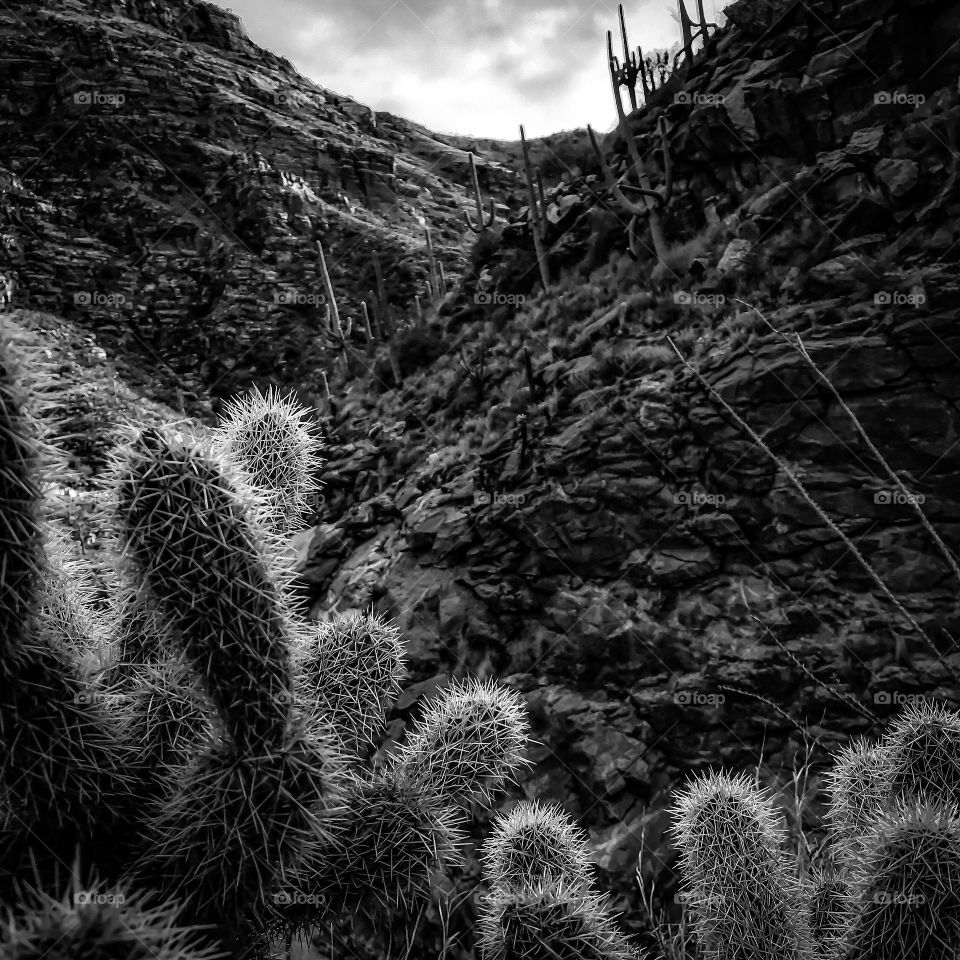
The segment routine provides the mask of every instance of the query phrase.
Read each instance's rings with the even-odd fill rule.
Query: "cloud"
[[[606,29],[618,30],[616,3],[605,0],[475,0],[454,5],[445,0],[353,0],[346,4],[308,0],[229,0],[229,9],[241,17],[251,40],[290,60],[302,74],[322,86],[379,110],[393,112],[438,131],[515,140],[520,122],[532,137],[591,124],[609,130],[615,117],[604,51]],[[672,45],[679,37],[668,0],[641,0],[625,10],[630,42],[648,49]],[[708,17],[715,0],[706,0]]]

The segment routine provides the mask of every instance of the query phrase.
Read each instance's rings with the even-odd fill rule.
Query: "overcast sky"
[[[606,0],[271,0],[222,0],[219,5],[239,14],[252,41],[288,58],[301,73],[324,87],[373,107],[422,123],[433,131],[516,140],[518,124],[524,123],[528,135],[538,136],[591,124],[606,131],[614,124],[615,116],[605,54],[605,31],[612,28],[618,50],[617,3]],[[679,29],[671,16],[677,0],[626,0],[625,11],[629,42],[647,49],[670,46],[679,39]],[[729,4],[729,0],[704,0],[707,16]],[[695,15],[695,0],[687,0],[687,9]]]

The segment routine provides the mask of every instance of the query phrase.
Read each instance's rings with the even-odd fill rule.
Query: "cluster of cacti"
[[[433,238],[430,233],[430,223],[423,225],[427,235],[427,256],[430,267],[430,278],[427,284],[427,296],[434,305],[438,304],[447,294],[447,279],[443,274],[443,263],[436,258],[433,251]]]
[[[162,426],[131,431],[110,472],[111,504],[101,520],[117,538],[115,598],[105,607],[84,596],[83,579],[61,561],[44,518],[43,447],[9,343],[0,344],[0,629],[0,893],[6,917],[0,931],[3,958],[202,958],[219,951],[236,958],[265,956],[273,944],[347,916],[412,910],[433,893],[437,871],[460,860],[467,805],[488,798],[520,764],[527,726],[519,695],[491,682],[454,681],[432,701],[402,747],[385,760],[366,760],[401,680],[403,649],[398,632],[371,613],[342,615],[326,625],[305,620],[292,601],[292,558],[281,549],[309,506],[321,445],[295,401],[257,392],[228,406],[225,423],[211,437],[195,438]]]
[[[435,257],[431,232],[429,224],[425,224],[426,248],[427,246],[429,276],[425,294],[430,303],[437,307],[446,295],[447,291],[447,285],[442,262]],[[418,322],[422,323],[424,319],[423,309],[418,294],[415,298]]]
[[[612,921],[606,898],[595,890],[585,835],[562,809],[532,801],[519,803],[510,813],[498,817],[483,850],[484,877],[490,889],[481,899],[480,948],[483,960],[637,960],[638,953]]]
[[[957,960],[960,950],[960,714],[923,702],[910,705],[876,745],[857,740],[840,751],[827,779],[831,794],[828,816],[832,837],[829,866],[806,870],[786,850],[786,827],[772,797],[748,775],[707,774],[685,787],[672,811],[685,885],[683,900],[691,910],[700,948],[706,960]]]
[[[615,87],[616,94],[619,98],[619,87],[626,86],[632,110],[637,110],[636,83],[640,79],[646,100],[657,87],[657,76],[659,76],[659,85],[662,86],[670,69],[669,54],[665,51],[655,51],[653,56],[644,57],[642,49],[638,44],[636,51],[631,50],[627,36],[623,5],[618,3],[618,13],[623,52],[623,62],[613,53],[612,33],[607,31],[607,49],[608,65]],[[686,11],[682,9],[681,18],[685,17]]]

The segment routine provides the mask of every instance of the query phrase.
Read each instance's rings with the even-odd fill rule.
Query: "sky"
[[[607,0],[285,0],[230,0],[217,4],[239,15],[252,41],[290,60],[299,72],[321,86],[382,111],[388,111],[424,125],[435,132],[517,140],[520,122],[530,137],[592,125],[606,132],[615,124],[615,114],[605,52],[606,29],[614,30],[615,51],[619,51],[617,3]],[[668,47],[680,39],[679,28],[671,15],[677,0],[629,0],[624,4],[629,43],[647,50]],[[708,19],[729,0],[703,0]],[[696,0],[687,0],[687,9],[695,17]]]

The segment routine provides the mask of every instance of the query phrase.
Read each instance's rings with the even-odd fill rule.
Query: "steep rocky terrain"
[[[322,236],[342,268],[378,247],[395,262],[425,263],[416,215],[429,218],[457,288],[416,327],[369,354],[349,378],[324,353],[334,397],[321,405],[329,452],[315,528],[300,542],[305,582],[316,615],[371,606],[395,619],[410,647],[411,684],[397,705],[390,734],[396,738],[419,701],[453,674],[498,674],[525,691],[539,742],[519,791],[563,802],[590,832],[602,878],[634,930],[645,924],[633,871],[643,845],[642,877],[670,897],[673,859],[663,808],[678,781],[714,763],[753,769],[774,783],[807,758],[817,763],[850,734],[871,731],[911,695],[958,701],[959,587],[950,567],[833,395],[790,342],[759,319],[801,339],[953,551],[960,537],[960,376],[958,179],[960,49],[950,44],[960,18],[957,0],[881,4],[739,0],[717,40],[629,120],[654,185],[663,181],[656,120],[668,116],[675,191],[663,214],[671,261],[659,269],[642,224],[638,258],[627,253],[627,218],[609,201],[597,171],[566,177],[547,191],[552,288],[542,291],[523,207],[472,247],[453,218],[469,206],[462,187],[432,181],[415,206],[369,187],[354,216],[323,200],[302,232],[204,200],[205,223],[250,224],[250,256],[234,241],[229,265],[210,259],[209,283],[230,279],[200,325],[185,302],[163,298],[153,270],[176,193],[163,187],[219,158],[222,192],[251,187],[250,179],[229,176],[226,155],[192,139],[200,107],[182,103],[156,178],[135,192],[147,233],[139,247],[108,231],[125,179],[82,185],[71,177],[78,153],[42,150],[65,135],[140,150],[145,135],[74,124],[48,105],[56,57],[28,36],[14,91],[36,76],[36,99],[6,115],[0,162],[17,175],[5,197],[31,247],[16,264],[23,306],[62,311],[103,262],[155,308],[138,321],[166,362],[167,337],[232,323],[252,337],[282,317],[254,289],[313,267],[312,238]],[[249,44],[221,11],[196,3],[188,34],[218,114],[260,136],[257,95],[228,72],[211,73],[211,50],[239,76],[291,78],[289,67]],[[380,117],[377,126],[404,133],[394,177],[415,184],[414,167],[466,183],[464,143],[447,145],[402,120]],[[718,394],[749,423],[856,546],[923,629],[907,621],[781,470],[675,356],[667,336]],[[365,114],[325,92],[280,123],[323,126],[322,137],[360,140]],[[105,23],[115,45],[141,43],[161,58],[173,36],[141,13],[129,21],[118,3]],[[111,340],[108,314],[76,316],[119,365],[135,362],[127,340]],[[302,387],[304,370],[258,348],[258,375]],[[270,168],[317,180],[305,156],[278,146]],[[80,0],[39,19],[52,30],[87,21]],[[352,286],[345,271],[333,277],[350,311],[370,280]],[[492,167],[501,199],[524,186],[509,170]],[[200,391],[206,375],[183,359],[177,371]],[[357,192],[342,160],[329,188]],[[224,332],[205,349],[233,357]],[[255,372],[241,363],[227,383],[240,385]],[[398,310],[418,290],[392,287]],[[611,135],[605,149],[623,161],[624,144]],[[264,193],[263,210],[279,215],[277,195]],[[281,144],[307,143],[303,128]]]
[[[468,235],[463,223],[469,172],[466,152],[408,121],[374,111],[301,78],[287,61],[251,44],[234,14],[197,0],[161,4],[146,0],[68,0],[54,5],[13,2],[0,14],[0,36],[14,55],[5,57],[0,101],[1,271],[15,278],[22,299],[80,321],[105,341],[159,365],[164,379],[183,388],[191,399],[229,394],[252,377],[314,387],[323,354],[315,239],[322,239],[331,256],[330,273],[344,312],[359,317],[359,302],[376,283],[371,250],[381,258],[388,299],[404,304],[421,291],[428,272],[423,222],[430,222],[437,255],[452,276],[463,266]],[[484,189],[504,198],[517,176],[500,162],[480,157],[477,169]]]

